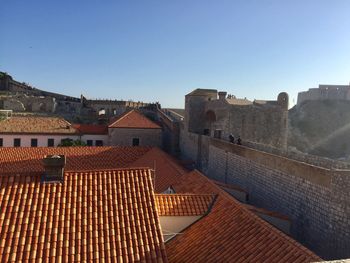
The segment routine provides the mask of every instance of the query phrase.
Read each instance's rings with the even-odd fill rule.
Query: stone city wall
[[[244,141],[243,144],[247,147],[266,152],[285,157],[291,159],[317,166],[330,169],[350,169],[350,163],[338,160],[331,159],[297,151],[295,151],[295,148],[281,149],[276,148],[268,145],[256,143],[248,141]]]
[[[199,134],[205,134],[221,138],[227,140],[231,133],[237,138],[239,135],[243,140],[247,140],[265,144],[280,148],[287,148],[288,112],[288,94],[283,92],[279,94],[276,101],[257,101],[251,102],[244,99],[232,99],[232,97],[226,97],[226,92],[218,92],[215,90],[197,89],[185,96],[185,121],[186,130]]]
[[[287,215],[292,220],[291,235],[297,240],[325,259],[350,258],[350,198],[347,191],[350,187],[350,170],[332,170],[319,167],[242,146],[234,145],[222,140],[187,132],[181,129],[180,144],[183,158],[189,158],[195,161],[198,168],[211,178],[222,182],[235,184],[249,192],[250,204],[261,207]]]
[[[314,88],[307,90],[309,91],[299,92],[298,95],[297,104],[299,105],[303,102],[309,100],[350,100],[350,86],[348,85],[319,85],[319,88]]]

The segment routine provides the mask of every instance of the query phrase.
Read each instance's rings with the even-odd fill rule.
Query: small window
[[[87,146],[93,146],[93,140],[87,140]]]
[[[36,138],[32,138],[31,141],[31,147],[37,147],[38,145],[38,140]]]
[[[139,146],[139,138],[133,138],[132,142],[132,146]]]
[[[103,146],[103,141],[101,140],[96,140],[95,143],[96,146]]]
[[[0,147],[3,147],[3,138],[0,138]]]
[[[14,141],[14,145],[13,143],[14,147],[20,147],[21,145],[21,139],[19,138],[15,138]]]
[[[54,147],[54,139],[53,138],[49,138],[48,141],[47,145],[48,143],[48,147]]]

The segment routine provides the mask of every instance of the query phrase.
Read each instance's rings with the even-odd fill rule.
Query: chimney
[[[64,155],[48,155],[43,158],[43,163],[45,170],[45,171],[42,177],[42,181],[45,182],[52,182],[63,181],[64,169],[66,163],[66,159]]]
[[[224,100],[226,98],[227,92],[223,91],[219,91],[221,92],[218,92],[219,98],[219,100]]]

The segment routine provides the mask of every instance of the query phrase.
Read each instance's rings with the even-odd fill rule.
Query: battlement
[[[13,110],[16,112],[28,112],[57,113],[63,115],[67,118],[83,118],[88,117],[109,119],[110,117],[117,116],[129,109],[148,108],[156,109],[161,107],[159,103],[148,103],[137,101],[137,102],[129,100],[93,99],[86,99],[83,95],[79,98],[42,90],[31,86],[27,83],[15,81],[11,76],[4,72],[0,72],[0,91],[3,95],[0,99],[0,109],[9,110]]]
[[[301,92],[298,93],[298,96],[297,105],[299,105],[305,101],[312,100],[350,100],[350,85],[336,85],[320,84],[318,88],[312,88],[307,91]]]

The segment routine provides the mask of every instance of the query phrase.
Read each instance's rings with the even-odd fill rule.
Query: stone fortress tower
[[[289,101],[288,94],[284,92],[280,93],[276,101],[266,101],[258,100],[250,101],[246,99],[239,99],[226,93],[211,89],[197,89],[186,95],[185,100],[185,129],[190,132],[228,140],[230,134],[232,133],[235,137],[240,136],[243,141],[260,144],[282,149],[286,149],[287,145],[288,115],[288,105]]]
[[[312,88],[307,91],[299,92],[298,94],[297,105],[301,105],[304,101],[308,101],[312,100],[314,101],[329,100],[345,100],[350,101],[350,84],[348,85],[334,85],[320,84],[318,88]]]

